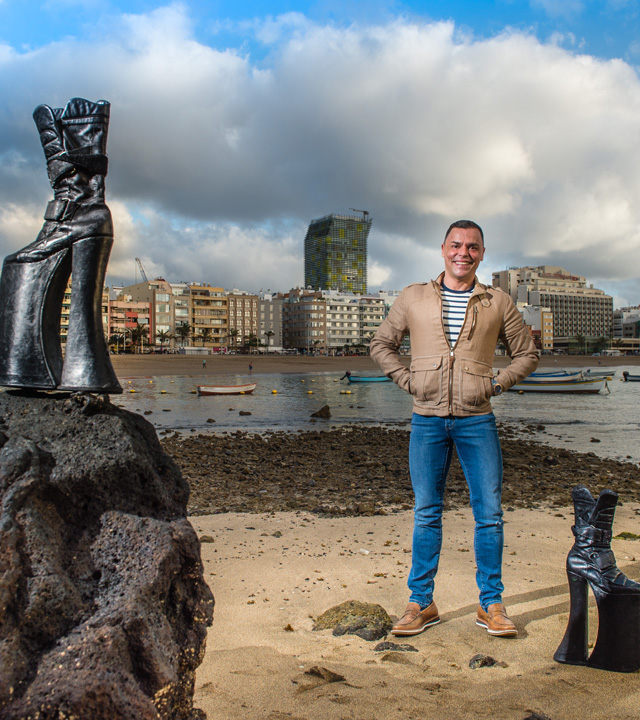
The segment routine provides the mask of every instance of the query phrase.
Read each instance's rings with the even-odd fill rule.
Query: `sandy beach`
[[[586,454],[549,450],[508,429],[503,439],[510,480],[505,513],[504,600],[520,633],[515,639],[493,638],[475,624],[477,597],[473,551],[473,523],[457,468],[452,468],[449,502],[444,521],[444,544],[435,597],[443,621],[417,637],[384,639],[414,650],[376,649],[379,642],[312,629],[316,618],[331,607],[349,600],[380,604],[394,620],[406,607],[412,524],[411,498],[398,497],[394,482],[406,494],[405,448],[399,442],[392,461],[384,467],[374,461],[382,433],[399,431],[367,429],[350,457],[336,435],[324,435],[324,454],[307,438],[296,450],[285,433],[260,448],[249,434],[240,433],[224,438],[166,438],[162,441],[192,486],[191,521],[201,541],[204,571],[216,600],[214,623],[208,633],[206,656],[198,672],[195,703],[212,720],[374,720],[489,718],[493,720],[531,720],[636,719],[640,700],[640,673],[623,674],[554,663],[553,655],[564,634],[570,605],[564,563],[572,542],[573,510],[561,503],[575,483],[584,482],[594,493],[611,486],[621,493],[613,531],[640,534],[640,480],[637,465],[624,466]],[[246,373],[250,360],[256,373],[376,371],[369,358],[208,356],[206,374]],[[165,375],[203,375],[202,358],[170,356],[116,356],[113,363],[120,378]],[[616,539],[612,542],[619,567],[634,579],[640,578],[640,540]],[[640,358],[543,358],[542,367],[639,365]],[[493,666],[471,668],[470,659],[479,654],[496,660]],[[590,639],[595,642],[598,614],[591,608]],[[324,461],[321,476],[311,469]],[[508,361],[496,358],[496,368]]]
[[[249,363],[253,364],[253,374],[276,373],[296,373],[343,372],[347,370],[354,372],[377,372],[378,368],[368,356],[325,357],[319,356],[244,355],[206,355],[206,369],[202,367],[202,357],[173,354],[146,354],[144,355],[115,355],[110,358],[118,378],[177,375],[194,376],[225,374],[248,374]],[[607,367],[617,367],[625,365],[640,366],[640,356],[616,357],[569,356],[544,356],[540,363],[540,368]],[[509,362],[508,358],[496,357],[494,363],[495,368],[505,367]],[[405,362],[409,365],[411,357],[405,357]]]
[[[312,631],[314,618],[335,605],[350,599],[379,604],[393,617],[403,612],[407,596],[405,581],[409,566],[412,513],[352,518],[319,518],[310,513],[222,514],[191,519],[201,539],[204,568],[216,599],[215,619],[208,636],[206,657],[199,671],[195,700],[211,720],[372,720],[490,718],[495,720],[613,718],[624,720],[637,718],[640,695],[640,676],[558,664],[551,659],[567,627],[568,597],[564,563],[573,538],[570,529],[572,514],[566,509],[515,510],[507,515],[504,571],[505,601],[520,633],[516,639],[494,638],[475,625],[477,595],[472,544],[473,523],[468,508],[447,512],[444,523],[444,545],[435,597],[443,621],[417,637],[385,639],[413,646],[417,652],[375,651],[376,645],[353,635],[333,636],[330,630]],[[639,541],[613,540],[619,566],[631,577],[640,577]],[[638,533],[640,505],[629,503],[618,509],[615,530]],[[468,663],[477,654],[492,656],[497,662],[495,666],[472,669]],[[338,674],[343,680],[323,683],[317,670]],[[595,639],[596,620],[592,616],[591,633]]]

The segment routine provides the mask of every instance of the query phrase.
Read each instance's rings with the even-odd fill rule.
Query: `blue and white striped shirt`
[[[460,291],[451,290],[442,284],[442,317],[445,334],[452,348],[454,346],[459,336],[463,323],[469,299],[473,291],[473,287],[468,290]]]

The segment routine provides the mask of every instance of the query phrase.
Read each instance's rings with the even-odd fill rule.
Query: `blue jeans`
[[[411,602],[415,602],[424,608],[432,602],[435,576],[437,572],[442,542],[442,516],[444,492],[454,444],[467,481],[475,523],[474,544],[480,603],[485,610],[489,604],[502,601],[503,584],[502,579],[503,525],[501,505],[502,471],[502,457],[494,413],[465,417],[428,417],[413,413],[409,453],[410,472],[415,497],[412,566],[408,581]]]

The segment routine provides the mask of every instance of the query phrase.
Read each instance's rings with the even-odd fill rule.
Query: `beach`
[[[474,624],[477,607],[472,519],[460,467],[452,465],[443,530],[443,550],[435,595],[442,622],[416,637],[383,639],[412,649],[378,648],[379,642],[312,628],[317,617],[332,607],[349,600],[378,604],[394,619],[403,613],[408,597],[406,581],[411,559],[412,503],[407,464],[407,428],[351,426],[259,435],[242,432],[181,437],[177,432],[161,440],[191,485],[190,519],[201,541],[204,573],[216,599],[214,622],[208,633],[206,654],[197,676],[195,703],[212,720],[374,720],[488,718],[499,720],[576,720],[585,718],[636,719],[640,697],[640,673],[624,674],[554,663],[553,655],[565,631],[570,606],[564,560],[573,542],[570,489],[581,481],[595,493],[608,486],[621,493],[613,532],[632,534],[611,541],[620,569],[636,580],[640,574],[640,499],[640,472],[637,463],[623,463],[542,445],[531,439],[533,427],[500,427],[505,463],[505,507],[504,601],[520,633],[516,639],[494,638]],[[119,377],[247,373],[250,360],[256,373],[376,371],[369,358],[208,356],[205,372],[200,359],[181,356],[119,356],[113,362]],[[551,367],[595,367],[598,358],[548,358]],[[630,365],[639,359],[601,358],[602,366]],[[494,664],[472,668],[469,663],[477,655],[493,658]],[[589,639],[594,643],[598,618],[592,601]]]
[[[342,372],[348,370],[352,372],[379,372],[378,368],[368,356],[345,356],[335,357],[313,356],[294,356],[270,354],[250,355],[206,355],[206,368],[202,367],[203,356],[190,356],[179,354],[158,354],[128,355],[111,355],[111,360],[115,371],[119,378],[178,375],[187,375],[248,374],[249,364],[253,365],[252,374],[277,373],[291,373]],[[609,367],[613,368],[623,365],[640,365],[640,356],[608,357],[576,356],[542,356],[539,368],[558,368]],[[494,368],[506,367],[510,360],[504,357],[494,357]],[[407,356],[402,359],[408,366],[411,358]]]

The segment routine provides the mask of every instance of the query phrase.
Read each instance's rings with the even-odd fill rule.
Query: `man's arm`
[[[511,362],[506,368],[499,370],[496,380],[505,390],[535,371],[539,362],[539,353],[528,329],[524,323],[522,316],[509,296],[505,296],[506,304],[503,323],[500,335],[500,339],[506,347],[507,353],[511,357]]]
[[[392,306],[387,317],[383,320],[370,344],[370,356],[386,376],[390,377],[400,388],[408,392],[410,391],[410,370],[401,362],[398,350],[405,336],[408,332],[405,304],[406,300],[404,290],[398,297]]]

